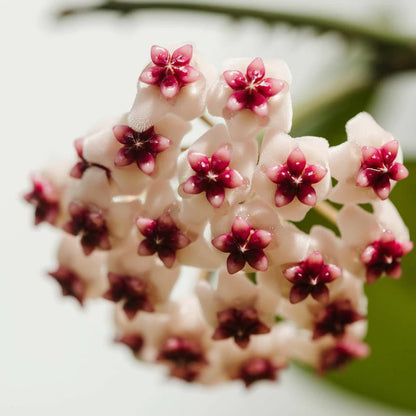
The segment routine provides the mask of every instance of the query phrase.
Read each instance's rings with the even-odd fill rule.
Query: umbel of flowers
[[[381,128],[368,113],[361,113],[346,123],[347,141],[332,148],[324,137],[290,137],[292,115],[289,68],[283,61],[264,61],[260,58],[229,60],[220,74],[193,51],[191,44],[169,50],[159,46],[151,47],[151,61],[138,76],[137,95],[130,112],[108,120],[75,141],[75,151],[68,165],[51,166],[32,176],[33,188],[24,198],[35,207],[35,223],[48,222],[62,233],[55,270],[50,272],[65,294],[73,297],[81,304],[92,298],[104,298],[115,304],[116,340],[128,346],[138,360],[166,366],[170,375],[187,381],[211,384],[240,378],[247,387],[258,380],[275,380],[292,359],[311,365],[320,373],[342,367],[350,361],[368,356],[369,348],[363,341],[366,331],[366,298],[362,287],[386,276],[396,279],[401,276],[401,260],[412,248],[407,229],[388,196],[396,183],[407,176],[398,140]],[[313,208],[334,220],[338,233],[316,224],[307,234],[297,226]],[[192,266],[198,276],[193,292],[181,297],[171,297],[172,289],[193,279],[181,266]],[[206,132],[200,137],[195,137],[192,121],[206,122]],[[337,212],[331,202],[344,205]]]

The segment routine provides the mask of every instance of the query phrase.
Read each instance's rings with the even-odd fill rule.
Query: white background
[[[250,415],[255,412],[261,415],[399,415],[403,414],[356,398],[292,369],[282,374],[279,384],[260,384],[247,391],[239,383],[207,389],[166,379],[160,369],[137,364],[125,348],[112,344],[111,308],[105,301],[90,304],[82,311],[72,299],[60,297],[57,285],[44,275],[55,267],[54,254],[56,235],[47,227],[32,228],[32,210],[22,203],[21,196],[29,186],[28,176],[51,158],[73,154],[72,141],[102,117],[128,111],[134,97],[137,77],[148,60],[150,45],[190,41],[221,69],[221,61],[229,57],[248,56],[278,57],[288,61],[294,76],[293,90],[295,106],[319,96],[324,86],[345,70],[355,54],[334,35],[326,35],[316,40],[311,29],[296,31],[286,28],[266,29],[257,22],[247,21],[232,24],[225,18],[203,16],[149,13],[124,19],[108,14],[72,19],[58,24],[51,18],[52,12],[71,0],[8,1],[0,0],[1,57],[0,70],[1,158],[0,273],[0,415],[66,416],[123,415]],[[340,16],[363,22],[382,22],[404,33],[416,35],[415,2],[407,1],[257,1],[255,5]],[[416,104],[416,78],[409,75],[386,85],[374,113],[381,125],[399,136],[408,155],[416,153],[414,108]],[[229,3],[252,5],[250,0]]]

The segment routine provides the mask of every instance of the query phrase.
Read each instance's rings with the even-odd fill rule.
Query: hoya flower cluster
[[[292,359],[312,365],[320,373],[341,367],[352,360],[365,357],[370,350],[363,341],[366,331],[366,298],[362,287],[385,275],[398,279],[401,274],[400,259],[412,249],[408,231],[388,197],[395,183],[408,175],[397,139],[380,127],[369,114],[361,113],[347,123],[347,142],[332,148],[324,137],[290,137],[292,113],[290,90],[291,76],[285,62],[256,59],[237,59],[226,63],[224,71],[219,74],[187,45],[171,50],[158,46],[151,47],[151,61],[138,75],[137,96],[129,113],[105,122],[76,141],[74,156],[67,166],[51,167],[33,176],[33,190],[24,196],[35,208],[35,223],[48,222],[63,231],[55,270],[49,273],[61,286],[63,294],[75,297],[82,304],[86,299],[102,297],[115,304],[116,339],[128,346],[139,360],[165,365],[172,377],[209,384],[240,378],[248,386],[259,380],[274,380]],[[339,234],[317,224],[306,234],[295,225],[313,208],[321,210],[325,200],[344,205],[335,216]],[[192,266],[201,277],[188,297],[172,300],[171,292],[180,279],[189,279],[189,274],[181,273],[181,266]],[[214,119],[201,137],[195,137],[195,124]],[[359,204],[371,204],[372,210],[364,210]]]

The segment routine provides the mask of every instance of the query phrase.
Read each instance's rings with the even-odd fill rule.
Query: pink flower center
[[[367,344],[354,340],[341,340],[338,344],[322,353],[321,360],[318,372],[322,374],[330,370],[335,370],[340,369],[344,367],[350,362],[355,359],[361,359],[367,357],[369,353],[369,348]]]
[[[154,66],[150,66],[144,69],[140,76],[140,81],[150,85],[155,85],[159,86],[161,92],[164,97],[169,100],[176,96],[181,88],[200,79],[200,73],[193,66],[189,65],[193,54],[193,46],[188,44],[176,49],[171,56],[167,49],[159,46],[152,46],[151,51],[151,58]]]
[[[179,378],[189,382],[194,381],[200,372],[203,366],[207,365],[207,361],[204,356],[202,348],[197,342],[181,337],[169,337],[163,344],[157,359],[160,361],[166,361],[170,367],[170,372],[171,376]]]
[[[246,108],[250,110],[259,117],[267,117],[269,110],[268,100],[282,91],[286,85],[285,81],[280,80],[273,78],[265,78],[265,68],[262,58],[255,58],[247,68],[246,75],[237,70],[228,70],[223,73],[224,78],[230,88],[235,91],[230,96],[225,107],[232,111],[239,111]]]
[[[269,231],[253,229],[248,222],[238,215],[234,220],[232,225],[231,232],[220,235],[212,240],[212,244],[219,250],[230,254],[227,259],[227,269],[230,274],[233,274],[244,268],[246,262],[255,269],[261,271],[267,270],[268,266],[268,261],[263,249],[269,245],[272,239],[272,235]]]
[[[110,287],[103,297],[114,302],[124,301],[123,308],[128,318],[133,319],[140,310],[148,312],[153,312],[154,308],[149,298],[147,284],[139,278],[109,272],[108,277]]]
[[[67,232],[73,235],[77,235],[81,234],[81,244],[85,255],[88,255],[97,247],[103,250],[108,250],[112,248],[109,239],[109,234],[106,223],[101,213],[95,210],[89,209],[75,203],[70,203],[69,208],[69,213],[72,219],[63,225],[63,229]]]
[[[359,320],[365,319],[365,316],[359,313],[355,310],[353,308],[350,300],[346,299],[331,303],[324,308],[316,315],[315,326],[313,334],[313,339],[317,339],[327,334],[330,334],[336,337],[344,335],[346,326],[351,324]]]
[[[61,287],[63,296],[71,296],[78,300],[78,301],[82,306],[85,297],[86,289],[86,285],[84,280],[74,272],[67,267],[59,266],[57,270],[48,274],[55,279]]]
[[[138,254],[145,256],[152,255],[156,253],[167,268],[172,268],[176,258],[176,251],[185,247],[191,243],[190,239],[178,229],[170,214],[166,212],[155,220],[143,217],[139,217],[136,221],[136,225],[141,234],[146,237],[140,244],[138,248]]]
[[[378,149],[373,147],[366,146],[362,147],[362,157],[361,166],[356,181],[356,185],[362,187],[371,187],[379,198],[383,200],[388,199],[391,189],[391,184],[390,180],[398,181],[407,177],[409,173],[406,167],[402,163],[394,162],[397,156],[399,148],[399,144],[397,140],[392,140]]]
[[[366,265],[366,271],[367,283],[372,284],[384,274],[397,279],[401,276],[402,268],[401,269],[400,259],[413,249],[413,244],[410,240],[402,243],[398,242],[391,231],[384,231],[380,239],[372,242],[371,244],[367,246],[361,255],[361,261]]]
[[[53,225],[55,224],[59,211],[59,196],[57,191],[50,182],[35,174],[32,178],[33,190],[24,195],[24,199],[30,204],[35,206],[35,226],[43,222],[48,222]]]
[[[225,188],[235,188],[241,186],[244,182],[243,177],[235,170],[229,168],[231,153],[228,146],[223,146],[214,153],[211,158],[202,153],[188,152],[188,160],[191,167],[196,173],[192,176],[184,183],[183,188],[184,192],[190,194],[197,194],[205,192],[207,199],[215,209],[221,206],[225,197]]]
[[[138,132],[127,126],[123,125],[118,125],[113,127],[113,132],[115,137],[123,146],[118,152],[115,158],[114,163],[116,167],[121,167],[136,163],[140,170],[145,174],[150,175],[153,173],[155,166],[157,154],[162,152],[171,146],[171,141],[167,138],[159,134],[155,133],[153,126],[142,132]]]
[[[287,280],[294,284],[293,285],[290,292],[290,302],[294,304],[303,300],[310,294],[316,300],[320,302],[327,302],[329,299],[329,291],[327,284],[341,276],[342,270],[337,266],[330,264],[324,264],[323,258],[320,252],[314,251],[303,261],[295,265],[284,270],[283,273]]]
[[[252,384],[257,381],[264,380],[276,380],[277,376],[277,372],[280,368],[272,363],[269,359],[265,358],[255,357],[243,363],[240,369],[238,377],[244,381],[246,387],[248,387]]]
[[[327,169],[317,165],[310,165],[306,163],[306,159],[303,153],[299,148],[295,148],[288,156],[287,161],[284,165],[278,165],[267,168],[265,173],[269,179],[277,185],[275,196],[275,206],[280,207],[290,204],[296,196],[304,205],[315,206],[317,201],[316,192],[312,185],[321,181],[327,173]]]
[[[251,335],[270,333],[270,328],[259,320],[257,311],[253,308],[249,308],[241,310],[239,309],[231,308],[217,313],[218,324],[219,324],[212,337],[215,340],[220,340],[229,338],[233,338],[237,345],[242,348],[246,348],[250,340]]]
[[[143,337],[139,334],[124,334],[115,341],[125,345],[135,354],[139,353],[143,346],[144,342]]]

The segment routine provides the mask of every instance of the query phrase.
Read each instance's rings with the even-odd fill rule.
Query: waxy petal
[[[266,256],[263,251],[264,250],[248,250],[244,255],[244,256],[246,260],[249,264],[250,266],[259,271],[266,271],[268,268],[268,261]]]
[[[144,239],[139,245],[138,248],[138,254],[142,256],[148,256],[153,255],[156,251],[154,245],[148,239]]]
[[[393,163],[397,156],[399,148],[399,142],[396,140],[392,140],[385,144],[381,147],[380,151],[385,163],[388,165],[390,165]]]
[[[154,134],[149,141],[149,146],[150,150],[154,153],[160,153],[164,151],[170,147],[171,145],[171,140],[161,135],[157,134]]]
[[[316,192],[312,186],[305,184],[300,184],[298,188],[297,195],[298,199],[304,204],[310,206],[315,206],[317,201]]]
[[[175,73],[179,80],[182,85],[184,85],[195,82],[200,78],[200,72],[193,67],[189,65],[186,66],[178,68],[175,69]]]
[[[135,131],[133,129],[126,125],[117,125],[113,127],[113,133],[117,141],[118,141],[122,144],[127,144],[133,139]]]
[[[147,84],[152,85],[158,85],[162,80],[164,76],[165,72],[164,68],[162,67],[157,66],[153,66],[151,67],[145,68],[142,72],[139,78],[140,81]]]
[[[259,249],[263,249],[267,247],[270,243],[271,242],[273,237],[271,233],[265,230],[255,230],[251,235],[249,241],[246,247],[250,249],[254,248]]]
[[[383,175],[374,183],[373,187],[374,191],[381,200],[385,200],[389,197],[391,189],[390,181],[387,175]]]
[[[189,44],[187,44],[175,50],[172,55],[171,61],[173,65],[180,66],[184,66],[189,64],[192,58],[193,52],[193,46]]]
[[[160,84],[160,89],[162,94],[165,98],[169,100],[176,96],[179,91],[180,87],[178,81],[175,77],[175,76],[171,74],[167,74],[163,79],[161,83]]]
[[[297,191],[296,187],[295,187],[290,184],[282,184],[284,185],[279,185],[275,193],[275,204],[277,207],[281,207],[286,205],[293,201],[293,200],[296,195]]]
[[[304,263],[307,271],[311,274],[315,276],[319,275],[319,273],[320,273],[324,263],[322,255],[319,251],[314,251],[314,252],[310,254],[307,258]]]
[[[176,258],[176,256],[175,251],[169,248],[163,248],[158,251],[158,255],[160,259],[167,268],[172,268],[175,262]]]
[[[396,181],[399,181],[408,177],[409,173],[408,169],[402,164],[400,163],[394,163],[390,169],[389,170],[389,174],[390,178]]]
[[[207,156],[201,153],[193,152],[189,152],[188,155],[188,160],[191,167],[194,171],[198,173],[205,174],[209,171],[210,165],[210,164],[209,160]]]
[[[234,237],[239,243],[245,243],[250,234],[251,228],[248,222],[243,218],[239,216],[236,216],[233,222],[231,230]]]
[[[327,169],[323,167],[316,165],[308,165],[305,169],[302,176],[302,182],[305,184],[314,184],[319,182],[324,178],[327,173]]]
[[[266,98],[261,94],[255,91],[253,91],[250,97],[249,103],[249,107],[253,113],[260,117],[267,117],[268,115],[269,106]]]
[[[154,64],[164,66],[168,64],[169,62],[170,55],[167,49],[157,45],[153,45],[151,48],[151,59]]]
[[[365,167],[374,168],[378,168],[383,162],[382,157],[380,151],[376,148],[368,146],[364,146],[363,148],[362,146],[362,160],[365,165]]]
[[[212,243],[214,247],[223,252],[228,252],[228,253],[234,250],[235,246],[235,242],[233,237],[232,234],[228,233],[220,235],[212,240]]]
[[[276,95],[284,89],[286,85],[285,81],[273,78],[265,78],[257,87],[257,91],[264,96],[268,98]]]
[[[251,82],[257,82],[265,77],[265,68],[263,60],[261,58],[257,57],[248,65],[247,70],[247,79]]]
[[[293,176],[298,177],[301,175],[305,168],[306,164],[306,160],[304,154],[300,148],[295,148],[289,155],[287,159],[287,165],[290,171]]]
[[[300,302],[306,298],[309,294],[311,290],[311,288],[309,285],[295,284],[291,289],[289,297],[290,303],[295,304]]]
[[[224,188],[221,184],[213,183],[207,187],[206,193],[206,197],[207,199],[214,208],[218,208],[222,205],[225,198],[225,193]]]
[[[138,229],[143,236],[148,237],[152,236],[156,226],[156,221],[148,218],[142,217],[138,217],[136,220],[136,225]]]
[[[211,162],[211,167],[212,171],[216,173],[220,173],[229,166],[231,157],[231,152],[229,147],[228,146],[224,146],[220,148],[212,155]]]
[[[265,172],[266,176],[273,182],[277,184],[284,183],[290,181],[290,173],[286,167],[282,165],[276,165],[266,169]]]
[[[137,165],[142,172],[150,176],[153,172],[155,167],[155,159],[153,155],[151,153],[147,152],[140,152],[137,156],[136,161]]]
[[[239,111],[243,109],[247,106],[248,100],[248,92],[245,90],[240,90],[231,94],[227,101],[226,108],[230,110],[231,111]]]
[[[193,175],[195,176],[192,176],[185,182],[183,186],[183,190],[185,193],[192,194],[198,194],[206,190],[206,182],[205,178],[197,175]]]
[[[132,164],[135,160],[135,156],[132,152],[130,148],[126,147],[122,147],[118,152],[115,157],[114,161],[114,165],[117,167],[121,167],[126,166]]]
[[[218,176],[217,181],[219,183],[224,187],[232,189],[240,186],[244,184],[244,179],[241,175],[240,173],[235,170],[230,169],[223,172]]]
[[[244,74],[237,70],[229,70],[222,73],[225,80],[230,87],[235,90],[243,89],[247,86],[247,82],[245,77]]]
[[[313,298],[317,301],[322,303],[326,303],[328,302],[330,297],[329,295],[329,291],[328,287],[324,284],[320,284],[316,286],[311,288],[311,294]]]
[[[240,252],[233,252],[228,256],[227,261],[227,270],[229,274],[234,274],[243,269],[245,264],[245,260],[244,255]]]

